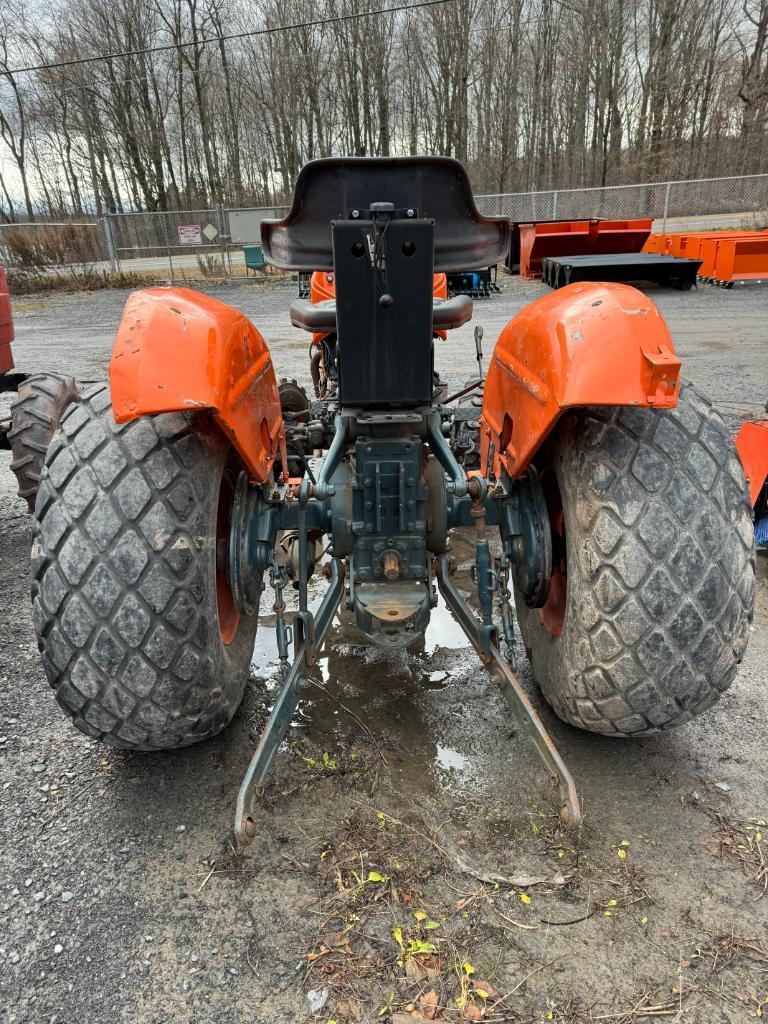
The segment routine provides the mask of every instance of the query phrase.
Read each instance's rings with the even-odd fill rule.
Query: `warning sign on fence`
[[[202,244],[202,234],[201,225],[197,224],[189,224],[187,225],[179,225],[177,229],[178,231],[179,243],[183,245],[198,245]]]

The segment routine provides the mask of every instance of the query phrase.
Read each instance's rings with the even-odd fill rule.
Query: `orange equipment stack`
[[[700,280],[726,287],[744,283],[768,283],[768,230],[756,231],[732,231],[724,230],[663,233],[650,234],[642,250],[651,253],[662,253],[701,260],[699,275]]]

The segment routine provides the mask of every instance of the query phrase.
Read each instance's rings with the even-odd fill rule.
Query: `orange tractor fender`
[[[261,484],[267,480],[278,452],[284,456],[284,429],[275,375],[266,341],[245,315],[213,298],[186,288],[151,288],[135,292],[129,297],[116,337],[109,368],[114,419],[120,424],[147,415],[176,411],[209,410],[239,454],[250,476]]]
[[[565,409],[576,407],[606,405],[669,408],[676,405],[681,364],[664,321],[655,305],[637,289],[620,284],[582,282],[566,286],[531,303],[510,321],[499,336],[486,379],[481,416],[481,473],[487,475],[491,468],[497,477],[502,468],[512,477],[522,475]]]
[[[751,506],[755,507],[763,487],[768,479],[768,421],[745,422],[740,429],[736,439],[736,447],[743,466],[749,487]]]

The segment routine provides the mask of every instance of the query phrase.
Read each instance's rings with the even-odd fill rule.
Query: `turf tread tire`
[[[79,389],[75,379],[70,376],[51,373],[31,374],[19,387],[17,396],[11,407],[11,427],[8,438],[12,454],[11,468],[17,479],[19,496],[26,500],[30,512],[34,511],[36,495],[45,459],[45,454],[64,411],[78,395]]]
[[[164,414],[117,425],[113,417],[106,383],[88,388],[66,411],[49,449],[37,496],[32,555],[33,618],[46,674],[59,703],[81,731],[112,746],[145,751],[185,746],[214,735],[227,725],[242,699],[253,647],[258,617],[241,618],[229,646],[221,642],[216,601],[216,513],[221,478],[231,456],[231,447],[205,414]]]
[[[678,726],[715,703],[733,680],[747,644],[755,597],[755,546],[746,482],[730,432],[714,407],[689,384],[683,384],[676,409],[594,408],[566,415],[545,453],[560,486],[566,533],[567,563],[567,602],[562,634],[554,638],[542,625],[538,610],[527,608],[520,594],[515,596],[521,634],[539,686],[558,716],[581,729],[618,736],[647,735]]]

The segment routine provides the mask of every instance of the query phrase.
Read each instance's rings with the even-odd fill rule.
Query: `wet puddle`
[[[382,649],[368,643],[356,627],[352,613],[341,607],[330,629],[310,687],[295,716],[293,727],[310,730],[314,738],[332,751],[334,745],[349,744],[351,737],[361,737],[360,721],[383,748],[394,787],[423,791],[448,790],[478,774],[477,757],[443,740],[443,726],[456,697],[450,693],[455,674],[464,668],[465,653],[474,658],[470,645],[440,596],[424,635],[406,650]],[[278,660],[271,590],[265,593],[251,668],[273,694],[279,685]],[[309,582],[310,609],[317,609],[328,585],[321,576]],[[296,593],[285,591],[289,622],[296,605]]]
[[[471,765],[470,759],[459,751],[450,747],[437,743],[436,762],[439,768],[449,772],[453,771],[458,772],[466,771]]]

